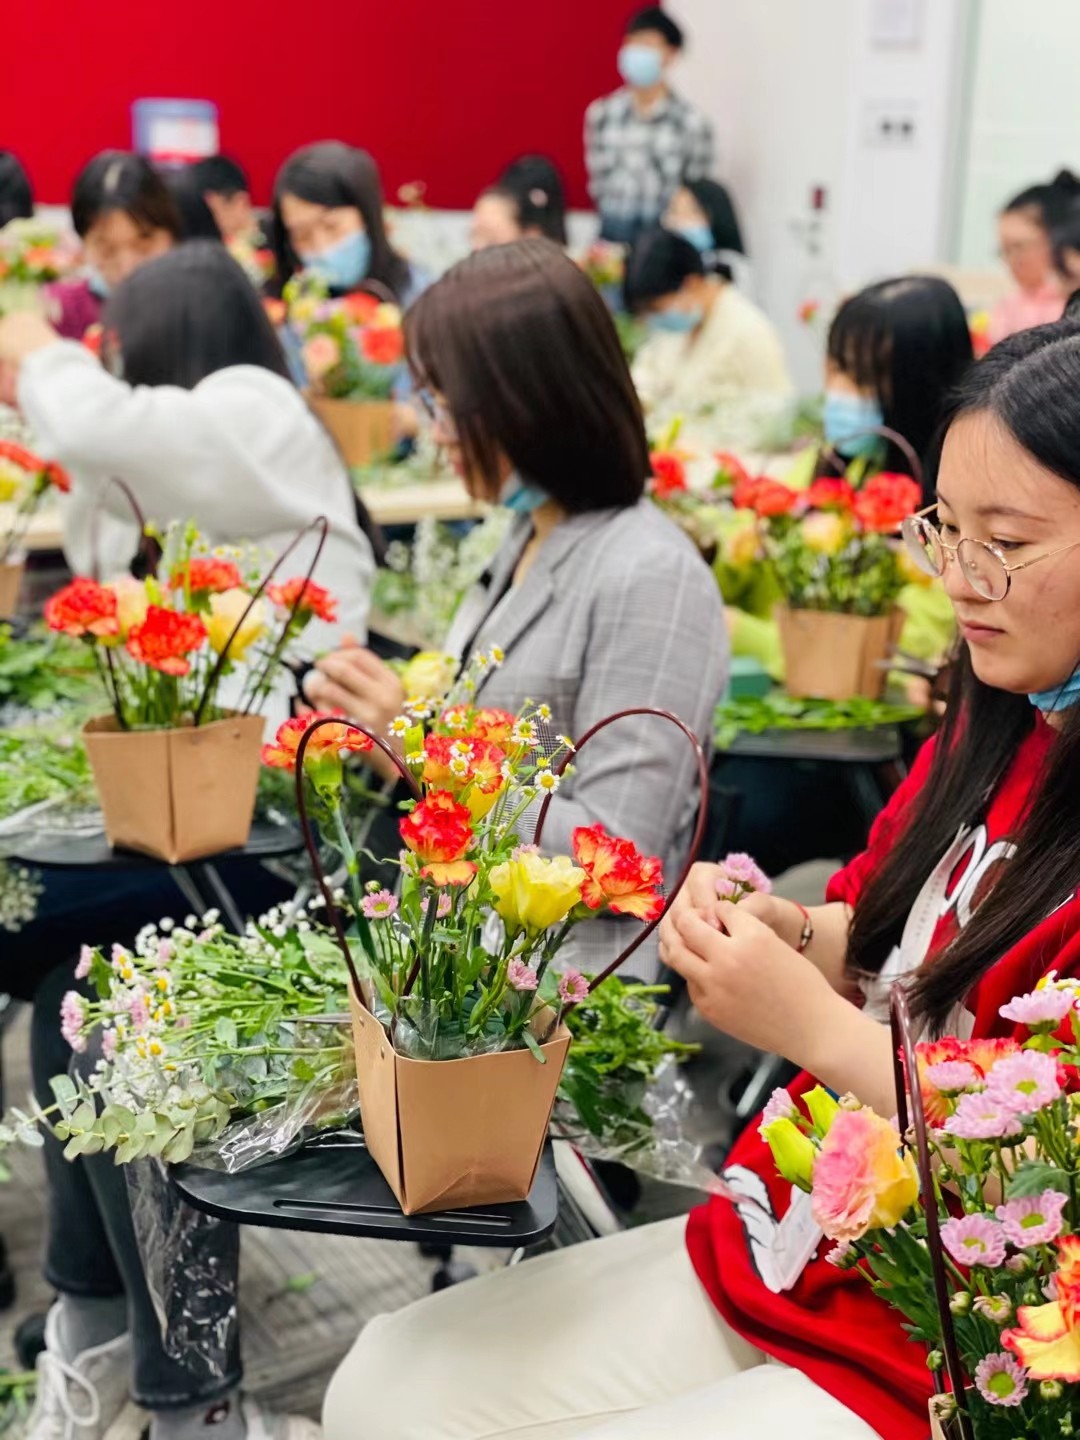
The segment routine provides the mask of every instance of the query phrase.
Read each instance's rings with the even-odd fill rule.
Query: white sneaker
[[[276,1413],[265,1410],[249,1396],[244,1395],[240,1402],[241,1410],[247,1429],[247,1440],[321,1440],[322,1428],[318,1423],[304,1416]]]
[[[36,1358],[37,1390],[35,1407],[26,1425],[25,1440],[102,1440],[106,1432],[124,1409],[129,1395],[132,1361],[131,1338],[124,1334],[105,1344],[87,1349],[70,1361],[63,1359],[59,1336],[59,1306],[54,1306],[48,1313],[45,1329],[46,1348]]]

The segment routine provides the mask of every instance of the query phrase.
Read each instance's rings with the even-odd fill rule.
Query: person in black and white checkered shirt
[[[617,64],[625,86],[588,106],[585,122],[585,151],[590,193],[601,217],[601,238],[631,244],[643,228],[657,223],[672,193],[682,181],[708,177],[713,163],[713,135],[710,121],[669,87],[666,74],[685,44],[682,30],[660,6],[649,7],[636,14],[628,23]]]

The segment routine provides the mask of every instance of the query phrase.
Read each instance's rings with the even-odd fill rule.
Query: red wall
[[[211,99],[218,104],[222,147],[249,168],[257,201],[266,202],[276,166],[292,148],[316,139],[338,138],[369,148],[380,163],[390,199],[404,181],[425,180],[431,205],[466,208],[509,160],[528,149],[547,152],[563,166],[574,204],[585,202],[580,126],[587,101],[618,83],[613,64],[621,26],[634,0],[294,0],[117,0],[117,4],[61,0],[43,10],[30,4],[7,7],[4,23],[5,72],[0,89],[0,145],[15,150],[29,169],[39,202],[66,201],[75,172],[97,149],[130,147],[130,103],[143,95]]]

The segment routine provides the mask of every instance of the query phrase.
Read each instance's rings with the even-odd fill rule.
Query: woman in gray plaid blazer
[[[410,364],[435,417],[436,433],[471,492],[508,505],[520,513],[491,567],[459,609],[445,647],[465,664],[477,648],[500,646],[506,660],[484,676],[477,697],[482,704],[517,712],[529,699],[551,706],[551,735],[580,736],[601,718],[629,707],[650,706],[673,711],[709,746],[713,711],[726,686],[728,647],[721,599],[713,576],[689,540],[643,495],[650,461],[641,413],[610,316],[596,291],[573,263],[547,241],[531,240],[482,251],[455,267],[414,306],[405,321]],[[597,823],[663,859],[670,880],[684,863],[699,799],[691,748],[673,726],[640,716],[605,730],[582,751],[575,773],[553,800],[544,832],[544,849],[568,853],[572,829]],[[313,704],[338,706],[363,723],[383,731],[403,703],[399,680],[368,651],[348,648],[324,659],[306,684]],[[605,919],[577,929],[573,961],[593,970],[612,958],[636,933],[636,922]],[[638,974],[653,964],[654,950],[634,958]]]

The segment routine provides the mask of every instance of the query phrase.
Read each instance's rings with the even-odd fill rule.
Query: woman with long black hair
[[[332,296],[345,295],[371,281],[388,292],[405,309],[424,287],[427,278],[394,249],[387,234],[383,212],[383,189],[377,165],[370,153],[338,141],[326,141],[299,149],[284,162],[275,180],[272,215],[272,239],[277,264],[276,285],[280,287],[297,272],[307,270],[323,278]]]
[[[688,981],[690,997],[705,1020],[748,1044],[784,1055],[805,1071],[791,1089],[802,1094],[815,1080],[890,1116],[896,1108],[887,997],[894,982],[907,984],[920,1035],[1027,1038],[999,1009],[1048,975],[1080,977],[1080,415],[1080,332],[1064,323],[1015,336],[970,370],[953,405],[943,449],[936,506],[909,537],[913,558],[943,577],[964,641],[943,726],[880,818],[867,851],[833,879],[825,905],[806,911],[789,901],[757,895],[736,906],[718,897],[716,867],[700,865],[662,928],[661,955]],[[476,1437],[724,1437],[729,1440],[796,1434],[803,1440],[924,1440],[932,1381],[925,1352],[862,1277],[826,1263],[827,1244],[779,1177],[767,1145],[751,1126],[733,1150],[724,1174],[746,1203],[715,1198],[684,1220],[646,1226],[491,1276],[369,1325],[331,1384],[325,1411],[326,1440],[343,1440],[362,1402],[367,1440],[393,1435]]]

